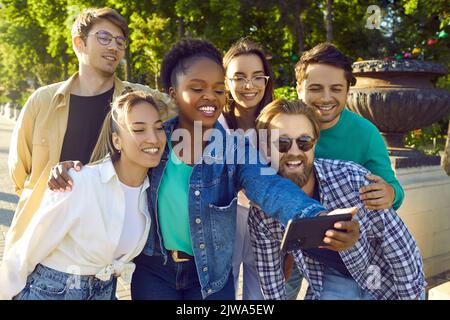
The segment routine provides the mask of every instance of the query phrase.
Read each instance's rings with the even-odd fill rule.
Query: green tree
[[[115,8],[130,22],[130,45],[118,71],[119,76],[128,80],[142,82],[158,87],[159,67],[165,53],[176,40],[183,36],[203,37],[209,39],[221,50],[225,52],[233,42],[244,36],[250,36],[266,48],[274,71],[277,86],[294,85],[294,66],[300,55],[320,42],[330,39],[346,54],[356,60],[359,56],[365,59],[380,58],[418,46],[423,49],[422,58],[449,65],[449,39],[442,39],[435,46],[427,46],[425,42],[439,32],[447,30],[450,19],[447,0],[426,1],[422,0],[382,1],[362,0],[195,0],[151,0],[147,1],[117,0],[2,0],[3,6],[0,10],[0,87],[17,88],[22,91],[28,86],[34,87],[65,79],[77,69],[77,60],[72,48],[70,30],[72,23],[80,11],[87,7],[109,6]],[[368,16],[367,9],[372,4],[378,4],[382,11],[382,29],[369,29],[365,27]],[[439,79],[438,86],[450,88],[450,77]]]
[[[143,17],[137,13],[136,13],[131,16],[130,26],[133,30],[131,37],[133,45],[130,49],[133,55],[132,65],[135,71],[134,74],[143,82],[150,84],[155,88],[159,88],[158,79],[160,72],[160,65],[167,48],[167,46],[164,41],[171,42],[174,35],[167,31],[167,26],[170,20],[169,18],[161,18],[156,13],[152,13],[151,16]]]
[[[67,79],[69,75],[69,63],[74,60],[69,56],[68,52],[71,45],[70,38],[70,29],[68,26],[68,5],[67,0],[27,0],[28,5],[27,8],[31,15],[32,14],[47,37],[48,41],[46,48],[47,53],[53,58],[53,61],[57,61],[57,64],[62,66],[64,71],[63,78]]]
[[[2,71],[0,74],[0,85],[8,90],[16,90],[23,92],[29,87],[36,87],[41,85],[51,78],[58,77],[61,71],[59,67],[45,49],[48,42],[48,38],[40,24],[28,10],[26,1],[3,1],[3,6],[0,10],[2,19],[0,21],[0,50],[2,57]]]

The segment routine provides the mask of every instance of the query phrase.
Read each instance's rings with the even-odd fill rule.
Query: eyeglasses
[[[98,31],[99,32],[88,34],[91,35],[95,35],[96,39],[97,39],[98,43],[104,46],[108,46],[112,41],[114,39],[119,50],[125,50],[128,44],[127,38],[123,36],[114,36],[110,33],[106,31],[102,30]]]
[[[300,151],[306,152],[312,149],[316,141],[316,139],[306,135],[299,137],[295,139],[287,137],[281,137],[277,140],[273,142],[277,148],[280,153],[286,153],[291,149],[293,141],[294,139]]]
[[[228,78],[233,84],[236,88],[242,88],[246,86],[247,84],[251,82],[254,87],[257,88],[264,88],[267,84],[270,77],[271,76],[265,76],[259,75],[251,78],[252,79],[248,79],[245,77],[241,76],[237,76],[232,78]]]

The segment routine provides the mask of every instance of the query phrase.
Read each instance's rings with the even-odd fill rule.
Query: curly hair
[[[206,40],[202,39],[188,38],[184,38],[173,45],[169,51],[164,56],[161,67],[161,75],[163,87],[167,93],[169,88],[177,86],[177,75],[186,73],[187,69],[196,61],[201,58],[207,58],[218,64],[222,69],[222,55],[218,49],[213,44]]]

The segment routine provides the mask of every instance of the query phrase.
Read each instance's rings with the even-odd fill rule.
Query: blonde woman
[[[70,175],[74,182],[72,192],[61,193],[47,190],[42,203],[24,234],[5,254],[0,270],[0,299],[41,300],[78,299],[82,300],[109,299],[114,297],[115,277],[121,276],[126,282],[130,282],[135,265],[130,261],[141,252],[145,244],[151,223],[148,211],[146,190],[150,186],[147,175],[148,169],[158,165],[166,142],[166,137],[159,114],[162,104],[151,95],[141,92],[131,92],[117,98],[105,120],[96,146],[91,159],[91,163],[78,172],[71,170]]]

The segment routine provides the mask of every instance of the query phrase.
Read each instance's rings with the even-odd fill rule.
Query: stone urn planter
[[[368,60],[353,63],[353,73],[357,81],[355,86],[351,87],[347,103],[349,109],[359,114],[376,125],[384,138],[391,156],[412,157],[418,157],[420,153],[410,148],[406,148],[403,142],[404,135],[409,131],[425,127],[434,123],[449,115],[450,111],[450,92],[446,90],[435,88],[434,82],[438,77],[447,74],[446,68],[439,64],[415,60],[390,61],[376,60]],[[435,162],[440,161],[436,158]]]

